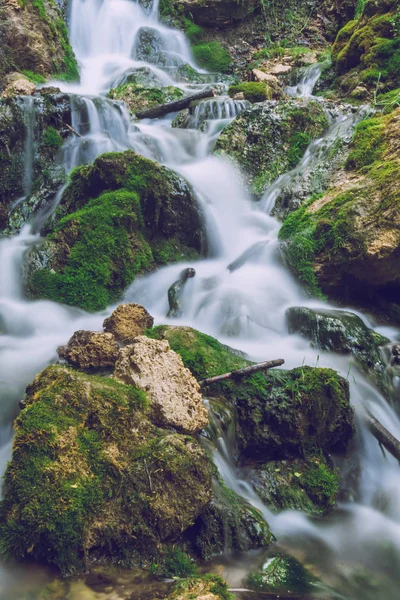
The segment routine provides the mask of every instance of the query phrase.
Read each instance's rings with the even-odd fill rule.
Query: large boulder
[[[211,499],[211,472],[209,461],[197,441],[190,437],[157,427],[150,421],[146,394],[136,387],[122,384],[113,379],[88,375],[60,366],[51,366],[41,373],[28,388],[24,407],[16,421],[13,455],[5,476],[3,501],[0,506],[0,549],[3,555],[18,559],[29,558],[53,564],[65,574],[86,569],[92,559],[154,561],[165,546],[178,540],[208,506]]]
[[[331,369],[303,367],[289,371],[275,370],[265,374],[258,373],[246,379],[235,391],[238,416],[238,443],[243,457],[271,460],[305,457],[314,454],[316,450],[326,454],[333,452],[344,452],[354,432],[353,413],[350,403],[348,382]]]
[[[133,343],[120,351],[115,367],[114,376],[117,380],[130,385],[134,385],[146,391],[148,395],[153,418],[160,426],[170,426],[184,432],[192,434],[201,431],[208,423],[207,411],[203,404],[199,385],[189,370],[184,367],[181,357],[171,350],[168,342],[153,340],[140,335]]]
[[[0,59],[0,81],[5,74],[17,70],[26,72],[34,77],[38,75],[59,77],[60,79],[77,80],[79,76],[76,60],[69,42],[67,29],[60,10],[52,0],[48,0],[19,2],[15,0],[5,0],[2,4],[2,21],[0,37],[2,51]]]
[[[265,102],[258,104],[243,112],[222,132],[217,141],[215,148],[216,152],[234,159],[244,171],[252,190],[257,194],[261,194],[278,176],[297,165],[312,139],[319,137],[328,125],[328,120],[321,103],[313,100],[289,100],[285,102]]]
[[[128,304],[121,304],[114,310],[110,317],[106,318],[103,323],[104,330],[109,333],[113,334],[116,339],[121,343],[128,344],[132,343],[135,338],[143,334],[145,330],[151,328],[154,323],[154,319],[143,306],[133,303]]]
[[[34,248],[26,258],[25,281],[28,294],[36,298],[47,298],[93,311],[101,309],[115,301],[136,276],[161,264],[199,257],[205,247],[203,218],[192,189],[184,179],[172,171],[140,156],[131,151],[121,153],[111,153],[100,156],[92,165],[80,167],[74,171],[54,216],[46,225],[46,237],[42,246]]]
[[[356,303],[362,306],[373,306],[393,319],[398,319],[398,312],[400,288],[400,272],[398,267],[400,255],[400,221],[399,198],[400,149],[398,143],[400,132],[400,108],[386,115],[376,116],[361,122],[357,127],[345,171],[340,171],[330,189],[321,197],[311,199],[295,212],[288,216],[280,231],[283,252],[288,264],[314,296],[324,293],[341,301]]]
[[[119,346],[114,337],[111,333],[107,333],[79,330],[73,334],[66,346],[62,346],[58,348],[58,352],[59,356],[67,361],[71,365],[82,369],[101,368],[109,368],[114,366],[119,352]]]
[[[327,309],[312,309],[304,307],[290,307],[286,313],[289,332],[299,334],[311,341],[311,346],[320,350],[336,352],[342,354],[352,353],[363,370],[371,375],[374,380],[384,387],[384,375],[385,363],[378,347],[390,341],[366,326],[359,316],[347,311]]]

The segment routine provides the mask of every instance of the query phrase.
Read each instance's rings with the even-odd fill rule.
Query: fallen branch
[[[230,379],[235,378],[239,378],[259,371],[266,370],[283,365],[285,361],[282,359],[278,359],[270,361],[266,361],[227,373],[202,380],[198,384],[203,387],[211,384]]]
[[[386,448],[386,450],[400,462],[400,441],[391,434],[368,410],[366,414],[366,419],[367,425],[369,430],[379,443]]]
[[[188,107],[194,101],[202,99],[209,98],[214,96],[214,91],[210,88],[197,93],[183,98],[179,100],[160,105],[153,108],[143,110],[136,112],[136,117],[139,119],[151,118],[152,119],[160,117],[170,113],[182,110]]]
[[[81,137],[81,134],[80,134],[73,128],[69,125],[67,123],[63,122],[63,125],[68,129],[74,134],[78,137]]]

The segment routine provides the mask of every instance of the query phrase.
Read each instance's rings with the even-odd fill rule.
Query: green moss
[[[271,559],[267,560],[263,567],[257,571],[252,573],[246,578],[245,582],[251,589],[263,592],[283,593],[287,592],[299,594],[304,594],[309,593],[312,589],[315,579],[297,560],[289,556],[283,555],[277,555]]]
[[[172,541],[191,525],[197,515],[192,498],[185,498],[185,484],[190,488],[202,482],[196,493],[200,508],[206,504],[210,493],[210,473],[207,459],[191,438],[164,431],[151,424],[147,412],[147,399],[143,391],[108,378],[85,375],[63,367],[48,367],[29,387],[25,406],[17,420],[12,460],[5,475],[4,499],[0,506],[0,551],[5,558],[22,558],[29,557],[54,564],[66,575],[86,568],[91,550],[109,559],[126,560],[133,556],[142,561],[166,552],[161,543],[167,538]],[[187,572],[188,562],[181,553],[171,551],[168,555],[172,568]]]
[[[22,70],[21,72],[32,82],[35,84],[42,84],[46,82],[46,78],[42,75],[41,74],[35,73],[29,70]]]
[[[190,328],[182,327],[174,327],[162,325],[153,328],[147,331],[147,336],[157,340],[167,339],[171,348],[181,356],[185,366],[190,369],[194,376],[198,379],[203,379],[235,370],[243,367],[249,364],[249,362],[229,348],[210,336]]]
[[[346,163],[346,167],[349,171],[351,169],[358,170],[367,165],[370,165],[381,157],[385,148],[385,143],[384,134],[386,123],[382,118],[377,117],[363,121],[357,125],[353,139],[352,148]]]
[[[306,132],[301,131],[297,131],[289,140],[289,147],[287,156],[289,164],[289,168],[294,168],[299,162],[304,154],[312,139],[310,134]]]
[[[72,248],[67,263],[60,273],[49,269],[43,269],[35,272],[32,283],[39,296],[94,311],[101,309],[117,299],[120,294],[135,277],[138,272],[143,272],[153,264],[151,249],[140,233],[136,233],[136,251],[133,252],[130,235],[141,226],[141,215],[139,197],[131,192],[122,190],[103,194],[90,202],[85,207],[62,219],[55,230],[54,237],[61,231],[65,235],[68,230],[79,229],[79,238]]]
[[[337,496],[339,491],[340,479],[338,472],[329,468],[325,462],[316,460],[317,461],[312,462],[305,471],[303,477],[303,483],[310,497],[317,503],[328,508],[332,508],[335,505]]]
[[[272,93],[271,89],[266,83],[258,82],[245,82],[240,84],[234,85],[229,87],[228,94],[232,97],[239,93],[243,94],[245,99],[253,103],[258,102],[262,102],[271,99]]]
[[[192,46],[193,55],[198,65],[207,70],[213,72],[225,73],[229,71],[232,62],[232,58],[228,51],[217,41],[197,43]]]
[[[117,88],[110,90],[108,96],[111,98],[124,101],[132,113],[145,109],[150,108],[182,98],[184,94],[182,90],[173,86],[169,86],[161,88],[154,88],[156,87],[147,88],[137,84],[128,82]]]
[[[28,291],[34,297],[47,298],[93,311],[100,310],[118,298],[123,290],[132,282],[139,273],[144,273],[158,264],[165,264],[169,261],[198,257],[198,243],[193,241],[193,229],[200,228],[200,217],[188,187],[185,192],[182,182],[174,173],[129,151],[121,154],[111,153],[98,158],[93,165],[81,167],[70,174],[70,183],[64,194],[56,214],[56,221],[47,237],[56,249],[55,254],[48,262],[49,267],[34,271],[29,280]],[[179,202],[182,217],[176,217],[176,206]],[[150,243],[154,243],[157,256],[153,255]]]
[[[63,143],[63,139],[58,131],[54,127],[50,126],[44,130],[42,138],[42,144],[46,147],[52,148],[53,149],[57,149],[61,147]]]

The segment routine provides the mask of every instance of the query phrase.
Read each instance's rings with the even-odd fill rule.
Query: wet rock
[[[396,344],[392,346],[392,355],[391,364],[396,366],[400,366],[400,344]]]
[[[114,310],[110,317],[106,318],[103,323],[103,327],[106,332],[113,334],[116,339],[121,343],[125,344],[129,344],[133,342],[135,338],[143,334],[145,330],[151,328],[154,323],[154,319],[142,305],[133,304],[121,304]]]
[[[59,357],[64,359],[72,366],[84,369],[113,367],[116,361],[120,347],[111,333],[93,332],[89,331],[79,330],[73,334],[66,346],[61,346],[58,350]]]
[[[328,191],[319,198],[311,200],[287,218],[280,231],[283,252],[289,265],[305,284],[309,292],[317,295],[323,293],[344,302],[362,306],[372,307],[391,320],[398,319],[398,302],[400,287],[400,272],[398,268],[400,253],[400,213],[398,209],[400,161],[400,151],[398,143],[400,128],[400,108],[391,113],[364,120],[357,126],[345,167],[337,173]]]
[[[191,15],[195,23],[209,27],[225,27],[231,25],[235,22],[240,21],[252,14],[259,4],[258,0],[248,0],[245,2],[238,2],[234,0],[179,0],[186,15]]]
[[[0,100],[0,203],[7,212],[14,201],[21,199],[8,218],[6,233],[17,233],[21,227],[35,212],[44,207],[53,199],[57,190],[65,180],[65,172],[62,164],[60,150],[64,140],[71,134],[67,127],[71,122],[71,105],[69,95],[60,93],[55,87],[56,92],[37,90],[32,97],[15,97]]]
[[[131,113],[134,114],[138,111],[148,109],[180,99],[184,96],[183,91],[179,88],[173,86],[161,87],[153,87],[147,88],[131,83],[125,83],[119,87],[111,90],[107,97],[125,102]]]
[[[316,580],[309,571],[306,570],[301,563],[292,557],[282,554],[269,557],[259,570],[252,573],[246,578],[245,582],[247,586],[256,591],[284,594],[286,593],[305,594],[309,593],[313,590]]]
[[[172,351],[167,341],[158,341],[140,335],[131,346],[121,349],[115,366],[114,377],[119,381],[139,387],[147,392],[153,417],[159,425],[173,427],[181,431],[192,434],[198,432],[206,426],[208,422],[207,412],[203,404],[199,385],[188,369],[184,367],[181,357]]]
[[[244,169],[248,182],[255,193],[261,194],[265,188],[281,174],[293,167],[299,162],[311,140],[321,135],[327,126],[328,120],[320,103],[312,100],[290,100],[286,102],[265,102],[257,105],[241,113],[221,134],[216,143],[216,152],[232,158]]]
[[[297,333],[310,340],[312,347],[325,351],[330,351],[347,354],[352,352],[366,371],[379,367],[383,368],[384,364],[382,357],[379,351],[379,346],[385,344],[388,340],[367,327],[359,317],[353,313],[347,311],[324,309],[311,309],[304,307],[292,307],[287,310],[286,314],[290,333]]]
[[[190,279],[194,277],[196,273],[195,269],[191,268],[187,268],[182,271],[178,280],[172,284],[168,290],[169,311],[167,315],[169,317],[178,317],[182,316],[182,299],[185,283]]]
[[[1,549],[16,559],[30,558],[53,565],[65,575],[88,569],[92,560],[131,561],[137,563],[156,562],[166,545],[174,544],[207,507],[211,499],[211,475],[209,461],[199,445],[193,438],[156,427],[149,419],[146,394],[134,387],[121,384],[114,379],[89,375],[59,366],[51,366],[41,373],[28,388],[25,406],[15,423],[15,436],[13,456],[5,476],[4,495],[0,508],[0,532],[3,540],[8,540]]]
[[[148,89],[153,88],[160,88],[164,86],[162,82],[156,75],[153,70],[148,67],[140,67],[135,69],[129,70],[127,74],[123,76],[123,80],[120,82],[118,87],[125,84],[132,84],[136,86],[141,87]]]
[[[192,189],[182,177],[170,170],[140,156],[131,151],[121,153],[110,153],[98,157],[92,165],[81,167],[74,171],[54,215],[46,223],[44,232],[57,250],[53,253],[54,259],[47,267],[31,272],[28,287],[31,297],[48,298],[92,311],[101,310],[118,299],[125,288],[133,281],[137,274],[146,272],[157,265],[197,258],[207,248],[202,214]]]
[[[243,457],[281,459],[304,457],[317,453],[344,452],[354,432],[353,411],[350,405],[348,382],[331,369],[304,367],[289,371],[275,370],[264,375],[259,373],[236,385],[232,393],[237,406],[238,419],[237,424],[239,447]]]
[[[59,9],[51,0],[43,0],[40,5],[30,1],[22,4],[14,0],[5,0],[2,4],[2,20],[1,39],[2,55],[0,59],[0,78],[12,71],[26,71],[34,77],[41,75],[44,83],[44,77],[60,75],[69,80],[77,80],[79,77],[77,64],[68,39],[68,32]]]
[[[311,459],[303,459],[272,461],[256,468],[251,477],[251,483],[266,505],[278,511],[292,509],[315,515],[321,515],[331,510],[335,507],[340,485],[340,478],[338,470],[328,464],[324,457],[315,457]]]

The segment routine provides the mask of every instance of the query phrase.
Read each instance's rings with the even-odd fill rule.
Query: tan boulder
[[[280,63],[273,66],[270,71],[270,74],[275,75],[281,75],[287,73],[292,70],[292,66],[287,64],[280,64]]]
[[[119,349],[119,345],[111,333],[94,332],[82,330],[79,330],[74,333],[66,346],[62,346],[58,348],[58,353],[60,357],[64,359],[73,366],[84,369],[112,367],[117,359]]]
[[[279,79],[274,75],[269,73],[267,73],[259,69],[253,69],[252,72],[253,77],[255,81],[268,83],[272,85],[280,85]]]
[[[143,334],[145,330],[152,327],[154,323],[154,319],[142,305],[132,303],[130,304],[121,304],[114,310],[110,317],[106,318],[103,324],[104,330],[109,333],[112,333],[119,342],[126,344],[132,343],[135,338]]]
[[[199,578],[195,578],[191,580],[186,580],[184,585],[177,584],[168,597],[167,600],[190,600],[196,598],[196,600],[222,600],[227,592],[227,587],[224,581],[215,575],[213,579]],[[220,590],[225,592],[223,595],[215,590],[216,586]],[[218,582],[218,586],[214,585]]]
[[[6,85],[2,93],[2,98],[8,98],[20,95],[31,95],[35,92],[36,88],[34,84],[26,78],[23,74],[17,73],[13,73],[7,76]]]
[[[191,434],[198,432],[204,428],[208,422],[207,412],[203,404],[199,384],[187,368],[186,369],[180,356],[171,350],[168,341],[164,340],[160,341],[151,339],[144,336],[138,336],[133,344],[121,349],[115,366],[114,377],[125,384],[134,385],[146,391],[149,399],[154,420],[161,426],[171,426],[183,432]]]

